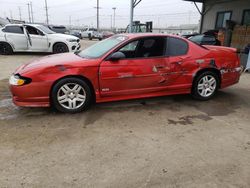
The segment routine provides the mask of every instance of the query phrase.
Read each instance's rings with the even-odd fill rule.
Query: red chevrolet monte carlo
[[[94,102],[98,103],[102,102],[159,96],[190,93],[195,98],[201,100],[207,100],[213,97],[217,90],[238,83],[239,81],[241,69],[239,60],[235,49],[231,48],[214,46],[200,46],[183,38],[175,36],[159,34],[125,34],[123,35],[116,35],[110,38],[95,44],[85,50],[74,53],[67,53],[47,56],[20,67],[16,71],[11,77],[9,81],[14,103],[19,106],[30,107],[47,107],[52,106],[60,111],[73,113],[85,110]]]

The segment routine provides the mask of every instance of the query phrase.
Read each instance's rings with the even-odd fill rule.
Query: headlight
[[[12,75],[9,80],[9,83],[10,85],[21,86],[25,84],[27,84],[31,82],[31,79],[23,77],[19,76],[21,75],[15,74],[17,75]]]
[[[77,39],[67,39],[68,42],[77,42]]]

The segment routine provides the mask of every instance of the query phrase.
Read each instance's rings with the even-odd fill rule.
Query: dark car
[[[114,33],[112,32],[106,31],[105,30],[102,34],[103,39],[109,38],[110,37],[114,35]]]
[[[200,45],[213,45],[220,46],[221,44],[221,42],[217,39],[215,35],[211,35],[202,34],[194,36],[193,36],[189,38],[187,38],[191,41],[196,43]]]
[[[188,39],[188,38],[198,35],[198,33],[195,33],[191,34],[186,34],[180,35],[183,37]]]
[[[80,32],[78,31],[70,31],[70,35],[72,35],[78,37],[80,39],[82,39],[82,36]]]
[[[48,25],[47,27],[51,30],[57,33],[61,33],[64,34],[68,33],[68,32],[65,26],[60,26]]]

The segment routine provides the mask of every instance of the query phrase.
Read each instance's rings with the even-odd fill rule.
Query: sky
[[[193,3],[180,0],[142,0],[135,9],[135,15],[134,20],[139,20],[142,22],[149,21],[153,21],[155,27],[159,27],[164,28],[170,26],[176,26],[182,24],[199,24],[200,16],[194,4]],[[69,25],[71,22],[71,25],[91,26],[96,26],[96,4],[97,0],[47,0],[49,17],[49,23],[59,25]],[[0,17],[7,17],[15,19],[20,19],[19,9],[20,7],[22,20],[29,20],[27,3],[32,2],[34,22],[44,23],[46,19],[45,15],[45,0],[0,0]],[[114,25],[114,20],[113,18],[114,12],[112,8],[115,7],[115,27],[123,28],[127,26],[129,22],[130,4],[130,0],[99,0],[100,6],[100,27],[109,28]]]

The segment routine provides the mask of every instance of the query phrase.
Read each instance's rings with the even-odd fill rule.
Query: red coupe
[[[190,93],[195,98],[201,100],[207,100],[213,97],[217,90],[238,83],[239,81],[241,69],[239,59],[236,52],[236,49],[232,48],[213,46],[200,46],[186,39],[175,36],[160,34],[124,34],[117,35],[97,43],[85,50],[73,53],[67,53],[47,56],[20,67],[16,71],[11,77],[9,81],[14,103],[19,106],[32,107],[45,107],[54,106],[58,111],[74,113],[85,110],[94,102],[98,103],[102,102],[159,96]]]

